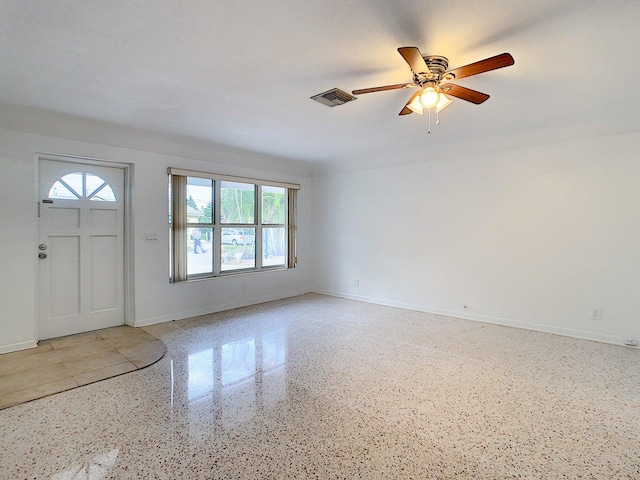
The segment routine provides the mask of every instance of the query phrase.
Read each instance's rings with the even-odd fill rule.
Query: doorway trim
[[[135,300],[134,243],[133,193],[134,164],[118,162],[95,158],[63,154],[36,152],[35,157],[35,200],[37,206],[39,201],[38,190],[40,178],[40,160],[48,160],[83,165],[92,165],[124,169],[124,190],[125,194],[124,203],[124,280],[123,284],[124,290],[124,324],[134,326],[135,320]],[[36,261],[36,271],[35,279],[36,287],[34,327],[36,343],[40,340],[40,327],[38,319],[40,318],[40,293],[38,269],[40,264]],[[38,227],[35,233],[34,245],[37,246],[40,232]]]

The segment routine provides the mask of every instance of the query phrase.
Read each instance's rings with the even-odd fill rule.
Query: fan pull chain
[[[440,124],[439,117],[439,113],[436,109],[436,120],[435,124],[436,126]]]
[[[429,115],[429,119],[428,134],[431,134],[431,109],[428,109]]]

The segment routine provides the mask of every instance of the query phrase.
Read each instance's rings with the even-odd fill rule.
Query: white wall
[[[313,178],[315,289],[320,292],[415,309],[617,343],[628,337],[640,337],[640,134],[634,133],[572,143],[558,144],[470,157],[439,160],[409,165]],[[592,320],[592,309],[602,309],[601,321]]]
[[[38,338],[36,316],[37,230],[36,187],[37,173],[36,152],[72,155],[132,164],[134,168],[134,193],[133,197],[135,282],[134,323],[140,325],[192,316],[304,293],[310,289],[311,268],[310,233],[310,183],[308,177],[261,169],[260,164],[273,164],[273,159],[245,152],[230,153],[227,147],[211,152],[212,163],[172,156],[0,129],[0,261],[0,353],[33,346]],[[167,170],[169,166],[235,175],[300,183],[302,187],[298,196],[298,253],[299,265],[295,269],[221,278],[171,285],[168,280],[167,189]],[[159,241],[155,243],[144,242],[144,232],[158,234]],[[246,290],[240,288],[244,282]]]
[[[626,337],[640,338],[640,193],[640,134],[636,133],[485,155],[433,161],[404,166],[309,178],[260,167],[260,155],[221,149],[218,158],[210,162],[0,129],[0,306],[0,352],[33,346],[37,340],[36,303],[37,243],[36,190],[36,152],[76,155],[133,164],[135,171],[134,199],[135,323],[139,325],[180,318],[293,295],[313,289],[325,293],[463,317],[619,343]],[[170,166],[302,183],[299,199],[299,267],[293,270],[220,278],[171,286],[167,280],[166,168]],[[159,233],[159,243],[144,243],[144,232]],[[590,319],[592,308],[602,308],[603,318],[599,321]]]

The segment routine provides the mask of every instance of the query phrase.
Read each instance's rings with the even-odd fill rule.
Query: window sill
[[[204,274],[198,276],[194,276],[186,280],[177,282],[171,281],[168,283],[173,284],[181,284],[185,283],[198,282],[215,279],[251,275],[271,272],[291,270],[284,266],[275,266],[273,267],[264,267],[260,270],[255,270],[251,269],[223,272],[216,275]]]

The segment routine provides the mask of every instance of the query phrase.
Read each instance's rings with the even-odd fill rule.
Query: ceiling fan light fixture
[[[450,105],[453,101],[453,100],[448,98],[445,94],[441,93],[440,92],[438,102],[436,105],[436,113],[440,112]]]
[[[420,102],[425,108],[429,109],[434,107],[438,104],[440,99],[440,95],[434,87],[428,85],[423,91],[419,98],[420,98]]]
[[[407,108],[409,108],[412,112],[421,115],[425,114],[424,113],[424,108],[421,102],[421,98],[418,94],[413,100],[413,101],[408,104],[407,103]]]

